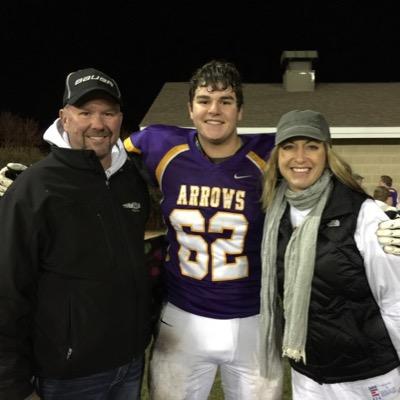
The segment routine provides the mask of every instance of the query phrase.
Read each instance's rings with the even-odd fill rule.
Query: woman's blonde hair
[[[352,170],[349,164],[343,159],[331,148],[329,144],[324,143],[327,161],[327,166],[336,178],[345,185],[356,191],[365,193],[365,191],[353,177]],[[271,205],[276,194],[277,187],[280,180],[283,179],[279,171],[278,164],[278,156],[280,145],[277,145],[272,151],[269,158],[264,176],[264,184],[262,196],[262,205],[265,210]]]

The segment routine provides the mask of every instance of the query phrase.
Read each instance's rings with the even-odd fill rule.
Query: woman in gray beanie
[[[288,357],[292,370],[293,400],[379,399],[398,399],[400,392],[400,258],[382,251],[375,235],[379,223],[388,218],[353,178],[350,166],[332,151],[329,126],[322,114],[309,110],[301,111],[295,110],[283,115],[278,124],[275,145],[268,164],[263,195],[263,203],[266,210],[262,251],[263,267],[261,299],[262,333],[269,350],[263,354],[266,375],[273,375],[282,355]]]

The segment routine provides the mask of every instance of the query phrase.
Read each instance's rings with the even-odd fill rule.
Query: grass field
[[[282,400],[291,400],[292,398],[291,394],[290,375],[290,369],[287,363],[285,363],[284,389],[283,396]],[[218,373],[208,400],[223,400],[224,398],[219,375]],[[147,379],[145,379],[142,390],[142,400],[149,400],[149,397],[147,387]],[[147,372],[146,375],[147,377]]]
[[[10,162],[16,162],[24,164],[29,165],[43,158],[43,154],[36,148],[32,147],[9,147],[5,148],[0,148],[0,168],[4,166]]]

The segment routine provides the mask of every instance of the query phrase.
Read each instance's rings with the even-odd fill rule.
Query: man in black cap
[[[122,120],[121,95],[116,81],[100,71],[90,68],[71,73],[67,76],[63,105],[58,118],[44,134],[44,139],[51,144],[51,154],[24,171],[1,198],[0,213],[0,400],[19,400],[35,397],[34,388],[41,399],[86,400],[103,399],[114,400],[139,399],[143,367],[143,354],[150,337],[150,301],[149,278],[144,266],[144,229],[148,214],[149,202],[147,188],[133,161],[128,159],[119,136]]]

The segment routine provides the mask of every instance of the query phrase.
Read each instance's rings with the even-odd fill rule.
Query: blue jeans
[[[36,382],[37,386],[37,390],[42,400],[140,400],[140,395],[144,365],[144,357],[140,357],[127,364],[112,370],[83,377],[63,380],[59,379],[38,378]]]

